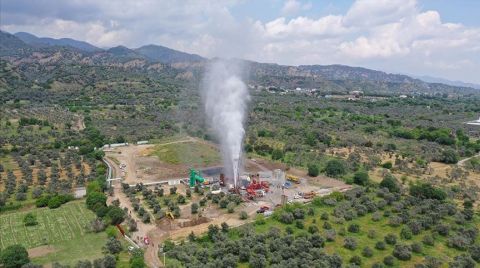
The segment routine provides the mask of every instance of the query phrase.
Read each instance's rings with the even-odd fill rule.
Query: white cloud
[[[283,15],[293,15],[298,13],[301,11],[303,11],[308,10],[312,8],[312,4],[309,2],[304,4],[297,0],[286,0],[283,6],[281,11]]]

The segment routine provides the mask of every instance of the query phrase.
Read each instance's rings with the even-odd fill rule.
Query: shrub
[[[48,202],[48,206],[50,209],[54,209],[60,207],[62,205],[62,201],[60,197],[59,196],[55,196],[51,198],[50,199]]]
[[[368,184],[369,180],[369,176],[367,172],[363,171],[359,171],[354,174],[353,181],[355,184],[364,186]]]
[[[324,220],[328,220],[329,217],[328,214],[329,213],[323,212],[320,217],[320,219]]]
[[[392,234],[387,234],[384,238],[385,242],[390,245],[395,245],[397,241],[397,239],[396,235]]]
[[[308,175],[312,177],[315,177],[319,175],[319,169],[318,165],[312,163],[307,166],[308,170]]]
[[[294,210],[293,215],[295,219],[304,219],[305,215],[305,211],[302,209],[298,208]]]
[[[241,211],[239,217],[241,220],[245,220],[249,217],[248,216],[247,212],[243,211]]]
[[[366,246],[368,247],[364,247],[362,251],[362,256],[366,257],[368,258],[373,256],[373,251],[370,247]]]
[[[120,253],[123,249],[123,247],[120,241],[114,238],[110,238],[107,242],[105,246],[105,248],[109,253],[114,254]]]
[[[394,246],[393,255],[394,256],[398,259],[404,261],[406,261],[411,259],[411,247],[408,245],[398,244]]]
[[[389,162],[386,162],[381,165],[383,168],[390,169],[393,167],[392,162],[388,161]]]
[[[471,256],[476,262],[480,263],[480,244],[475,244],[477,245],[474,245],[469,248],[469,252]]]
[[[441,156],[440,161],[447,164],[455,164],[458,162],[459,158],[459,157],[458,153],[451,149],[449,149],[443,151]]]
[[[326,166],[325,171],[328,176],[335,177],[339,177],[345,174],[346,173],[346,169],[345,165],[343,161],[337,159],[333,159],[333,160],[328,161]]]
[[[285,224],[289,224],[293,223],[294,219],[294,217],[292,213],[288,212],[283,212],[280,216],[280,217],[279,221]]]
[[[375,244],[375,248],[379,250],[384,250],[386,249],[386,245],[385,242],[381,241],[379,241]]]
[[[319,231],[319,230],[317,226],[315,225],[310,225],[308,228],[308,232],[312,234],[320,232]]]
[[[352,256],[349,261],[349,263],[350,263],[360,266],[362,261],[361,262],[361,258],[360,257],[355,255],[356,256]]]
[[[452,262],[449,263],[449,267],[454,268],[472,268],[476,267],[476,264],[474,260],[467,254],[461,254],[463,255],[455,256],[453,262]]]
[[[444,191],[437,187],[435,187],[428,183],[418,183],[410,186],[410,195],[424,199],[431,199],[444,200],[447,196],[447,195]]]
[[[36,217],[33,213],[28,213],[24,216],[23,221],[26,227],[27,226],[33,226],[38,224]]]
[[[191,206],[191,212],[192,214],[196,214],[198,211],[199,205],[196,203],[192,203]]]
[[[380,183],[380,187],[382,188],[386,188],[391,192],[399,192],[400,190],[400,186],[399,188],[398,182],[394,176],[390,174],[387,174]]]
[[[14,268],[21,267],[26,264],[30,261],[29,259],[27,250],[21,245],[12,245],[5,248],[5,249],[0,252],[0,263],[6,268]]]
[[[372,239],[376,237],[376,231],[372,229],[368,231],[367,236],[368,238]]]
[[[411,246],[411,250],[415,253],[422,253],[423,249],[421,244],[417,242],[413,243]]]
[[[409,227],[407,226],[406,226],[402,228],[400,233],[400,237],[403,239],[408,240],[412,238],[413,236],[413,235]]]
[[[357,246],[357,242],[355,238],[351,237],[346,237],[344,240],[344,247],[351,250],[355,250]]]
[[[332,225],[328,222],[327,221],[323,223],[323,228],[327,230],[332,229]]]
[[[360,230],[360,226],[357,224],[350,224],[348,228],[348,231],[352,233],[358,233]]]
[[[298,229],[304,229],[304,224],[302,220],[296,220],[295,225]]]
[[[386,266],[393,266],[395,264],[395,260],[393,256],[389,255],[389,256],[384,257],[383,262]]]
[[[424,236],[422,240],[423,244],[430,246],[433,246],[435,241],[432,235],[428,234]]]
[[[335,230],[331,229],[333,230],[328,230],[324,232],[326,240],[332,242],[330,241],[335,241],[336,235],[336,234]]]

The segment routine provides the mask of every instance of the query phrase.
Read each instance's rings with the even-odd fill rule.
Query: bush
[[[302,220],[296,220],[295,222],[295,226],[299,229],[304,229],[304,224]]]
[[[285,224],[289,224],[293,223],[294,219],[294,217],[292,213],[288,212],[283,212],[280,216],[280,217],[279,221]]]
[[[449,267],[454,268],[472,268],[476,267],[476,264],[474,260],[467,254],[461,254],[463,255],[456,256],[453,261],[449,263]]]
[[[430,246],[434,246],[434,243],[435,241],[432,235],[428,234],[424,236],[422,240],[423,244]]]
[[[408,240],[412,238],[413,236],[413,235],[409,227],[407,226],[406,226],[402,228],[400,233],[400,237],[403,239]]]
[[[349,263],[350,263],[360,266],[362,261],[361,262],[361,258],[360,257],[355,255],[356,256],[352,256],[349,261]]]
[[[241,220],[245,220],[249,217],[248,216],[247,212],[243,211],[241,211],[239,216]]]
[[[312,177],[315,177],[319,175],[319,167],[315,164],[308,164],[307,169],[308,167],[308,175]]]
[[[358,233],[360,230],[360,226],[357,224],[350,224],[348,228],[348,231],[352,233]]]
[[[386,162],[381,165],[383,168],[390,169],[394,166],[392,164],[389,160],[388,162]]]
[[[400,190],[400,186],[399,188],[398,182],[394,176],[390,174],[387,174],[380,183],[380,187],[382,188],[386,188],[391,192],[399,192]]]
[[[54,209],[60,207],[62,204],[62,200],[59,196],[55,196],[51,198],[50,199],[48,202],[48,206],[50,209]]]
[[[199,205],[196,203],[192,203],[191,206],[191,212],[192,214],[196,214],[198,211]]]
[[[428,183],[418,183],[410,186],[410,195],[420,198],[425,199],[431,199],[444,200],[447,196],[447,195],[444,191],[437,187],[435,187]]]
[[[114,238],[110,238],[107,242],[105,246],[105,248],[109,253],[114,254],[120,253],[123,249],[123,247],[120,241]]]
[[[355,250],[357,246],[357,242],[355,238],[351,237],[346,237],[344,240],[344,247],[351,250]]]
[[[235,208],[235,203],[231,202],[229,204],[228,202],[227,208],[227,212],[229,213],[233,213]]]
[[[6,268],[18,268],[30,262],[27,250],[21,245],[12,245],[5,248],[5,249],[0,252],[0,263]]]
[[[362,251],[362,256],[366,257],[368,258],[373,256],[373,251],[370,247],[366,246],[368,247],[364,247],[364,249]]]
[[[375,244],[375,248],[379,250],[384,250],[386,249],[386,245],[385,242],[381,241],[379,241]]]
[[[28,213],[24,216],[23,221],[26,227],[27,226],[33,226],[38,224],[36,217],[33,213]]]
[[[315,225],[310,225],[308,228],[308,232],[312,234],[317,233],[319,232],[319,228]]]
[[[393,266],[395,264],[395,260],[393,256],[389,255],[389,256],[384,257],[383,262],[386,266]]]
[[[390,245],[395,245],[397,241],[397,239],[396,235],[392,234],[388,234],[384,237],[385,243],[386,243]]]
[[[345,165],[343,161],[337,159],[333,159],[333,160],[328,161],[326,166],[325,171],[328,176],[335,177],[339,177],[345,174],[346,174],[346,169]]]
[[[369,180],[369,176],[367,172],[363,171],[359,171],[354,174],[353,181],[355,184],[364,186],[368,184]]]
[[[458,153],[451,149],[449,149],[443,151],[441,156],[440,161],[447,164],[455,164],[458,162],[459,158],[459,157]]]
[[[404,261],[406,261],[411,259],[411,247],[408,245],[398,244],[394,246],[393,255],[394,256],[398,259]]]
[[[476,262],[480,263],[480,244],[475,244],[477,245],[474,245],[469,248],[469,252],[471,256]]]
[[[411,246],[411,250],[415,253],[422,253],[423,249],[421,244],[417,242],[413,243]]]

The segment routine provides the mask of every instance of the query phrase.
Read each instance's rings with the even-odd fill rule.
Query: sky
[[[395,73],[429,76],[480,84],[480,1],[476,0],[320,0],[187,0],[182,1],[142,0],[0,0],[0,29],[12,33],[23,31],[43,37],[63,38],[67,37],[85,41],[100,47],[109,47],[122,45],[133,48],[148,44],[157,44],[208,57],[242,58],[256,61],[292,65],[321,64],[340,64],[363,67]]]

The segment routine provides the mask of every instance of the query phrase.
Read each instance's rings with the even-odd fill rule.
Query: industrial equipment
[[[300,182],[300,178],[296,176],[289,174],[286,175],[286,176],[288,180],[289,180],[295,183],[299,184]]]
[[[189,185],[191,188],[195,187],[196,183],[198,182],[200,183],[204,183],[206,181],[203,177],[199,175],[200,174],[193,169],[190,169],[190,176]]]

